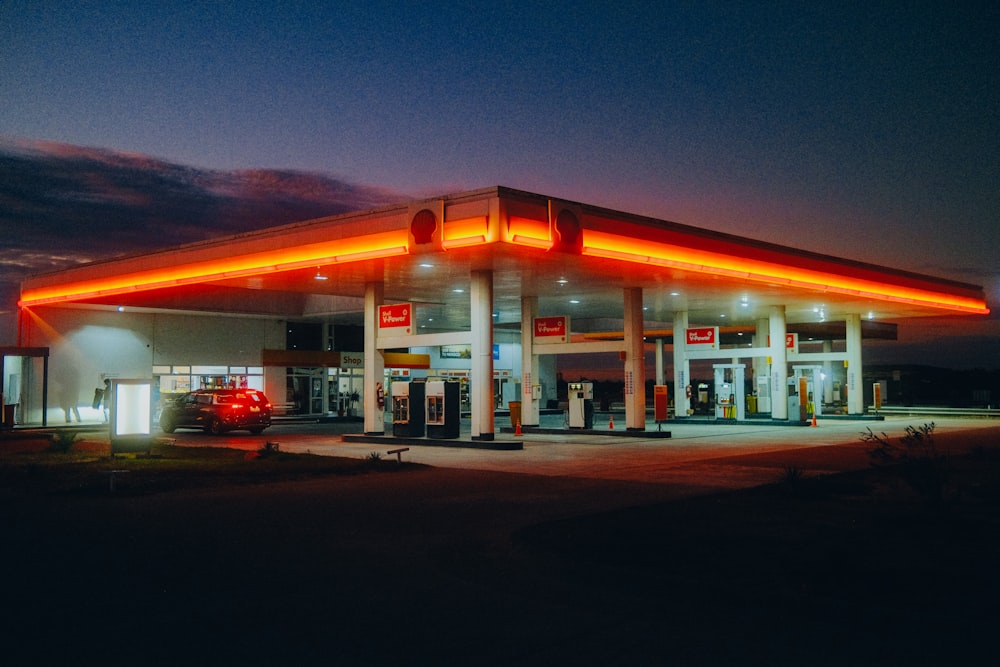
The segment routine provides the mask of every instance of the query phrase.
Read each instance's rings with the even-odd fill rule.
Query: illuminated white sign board
[[[109,407],[110,434],[112,455],[117,451],[147,451],[151,448],[153,421],[153,384],[151,379],[113,379],[111,387],[112,398]]]

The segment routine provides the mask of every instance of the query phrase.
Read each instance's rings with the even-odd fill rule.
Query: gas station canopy
[[[982,287],[834,257],[502,187],[490,188],[309,221],[92,264],[27,279],[22,286],[20,307],[58,305],[108,309],[118,308],[275,316],[290,319],[318,319],[339,324],[363,324],[366,283],[381,282],[386,303],[412,302],[420,333],[468,330],[470,273],[492,271],[494,326],[519,326],[522,297],[538,297],[538,315],[570,315],[575,333],[613,332],[622,326],[622,289],[642,288],[645,327],[669,326],[675,312],[686,311],[692,324],[722,326],[722,332],[749,329],[774,306],[783,306],[790,331],[842,322],[848,314],[859,314],[869,335],[895,337],[874,325],[892,319],[960,314],[989,314]]]

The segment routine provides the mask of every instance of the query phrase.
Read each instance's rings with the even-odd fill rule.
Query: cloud
[[[74,264],[274,226],[285,223],[372,208],[408,198],[387,189],[356,184],[318,173],[268,170],[223,171],[198,169],[151,158],[108,150],[0,137],[0,224],[4,237],[4,248],[0,252],[0,284],[8,290],[27,275],[69,267]]]

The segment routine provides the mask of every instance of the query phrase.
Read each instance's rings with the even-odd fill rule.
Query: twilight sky
[[[967,357],[952,364],[1000,368],[1000,3],[983,2],[502,2],[194,2],[4,0],[0,5],[0,188],[0,221],[16,233],[0,239],[0,278],[110,253],[194,239],[190,217],[197,218],[197,234],[231,233],[240,227],[239,212],[255,208],[232,204],[252,189],[251,203],[290,190],[275,218],[315,215],[315,203],[331,196],[331,213],[400,195],[432,195],[493,185],[503,185],[982,285],[994,314],[985,319],[901,327],[901,341],[890,354],[912,363],[931,362],[924,353],[934,341],[960,346]],[[135,214],[158,232],[106,249],[89,242],[111,198],[122,221]],[[183,182],[183,207],[168,222],[137,210],[143,192],[155,209],[165,188],[175,194]],[[75,193],[57,206],[26,208],[25,190],[52,195],[68,187]],[[219,196],[221,181],[242,183],[227,190],[223,220],[206,214],[197,203]],[[48,259],[31,265],[11,258],[33,250]],[[61,235],[33,222],[64,217]],[[100,165],[117,165],[115,179],[99,178]],[[80,200],[89,206],[86,219],[72,218]],[[190,196],[186,168],[202,190]],[[122,187],[132,208],[122,208]]]

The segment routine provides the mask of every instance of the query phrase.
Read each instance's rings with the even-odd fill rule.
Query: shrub
[[[948,459],[947,452],[938,449],[932,436],[936,425],[932,422],[919,427],[907,426],[904,434],[896,445],[885,433],[876,434],[869,428],[861,436],[862,441],[869,445],[868,453],[873,466],[893,466],[898,468],[907,484],[928,502],[937,503],[943,500],[948,481]]]
[[[60,430],[52,433],[51,449],[56,452],[65,453],[70,450],[77,434],[75,431],[67,430]]]
[[[795,496],[800,494],[801,490],[801,485],[804,478],[802,470],[796,466],[790,465],[785,465],[784,472],[781,481],[782,486],[786,493]]]

